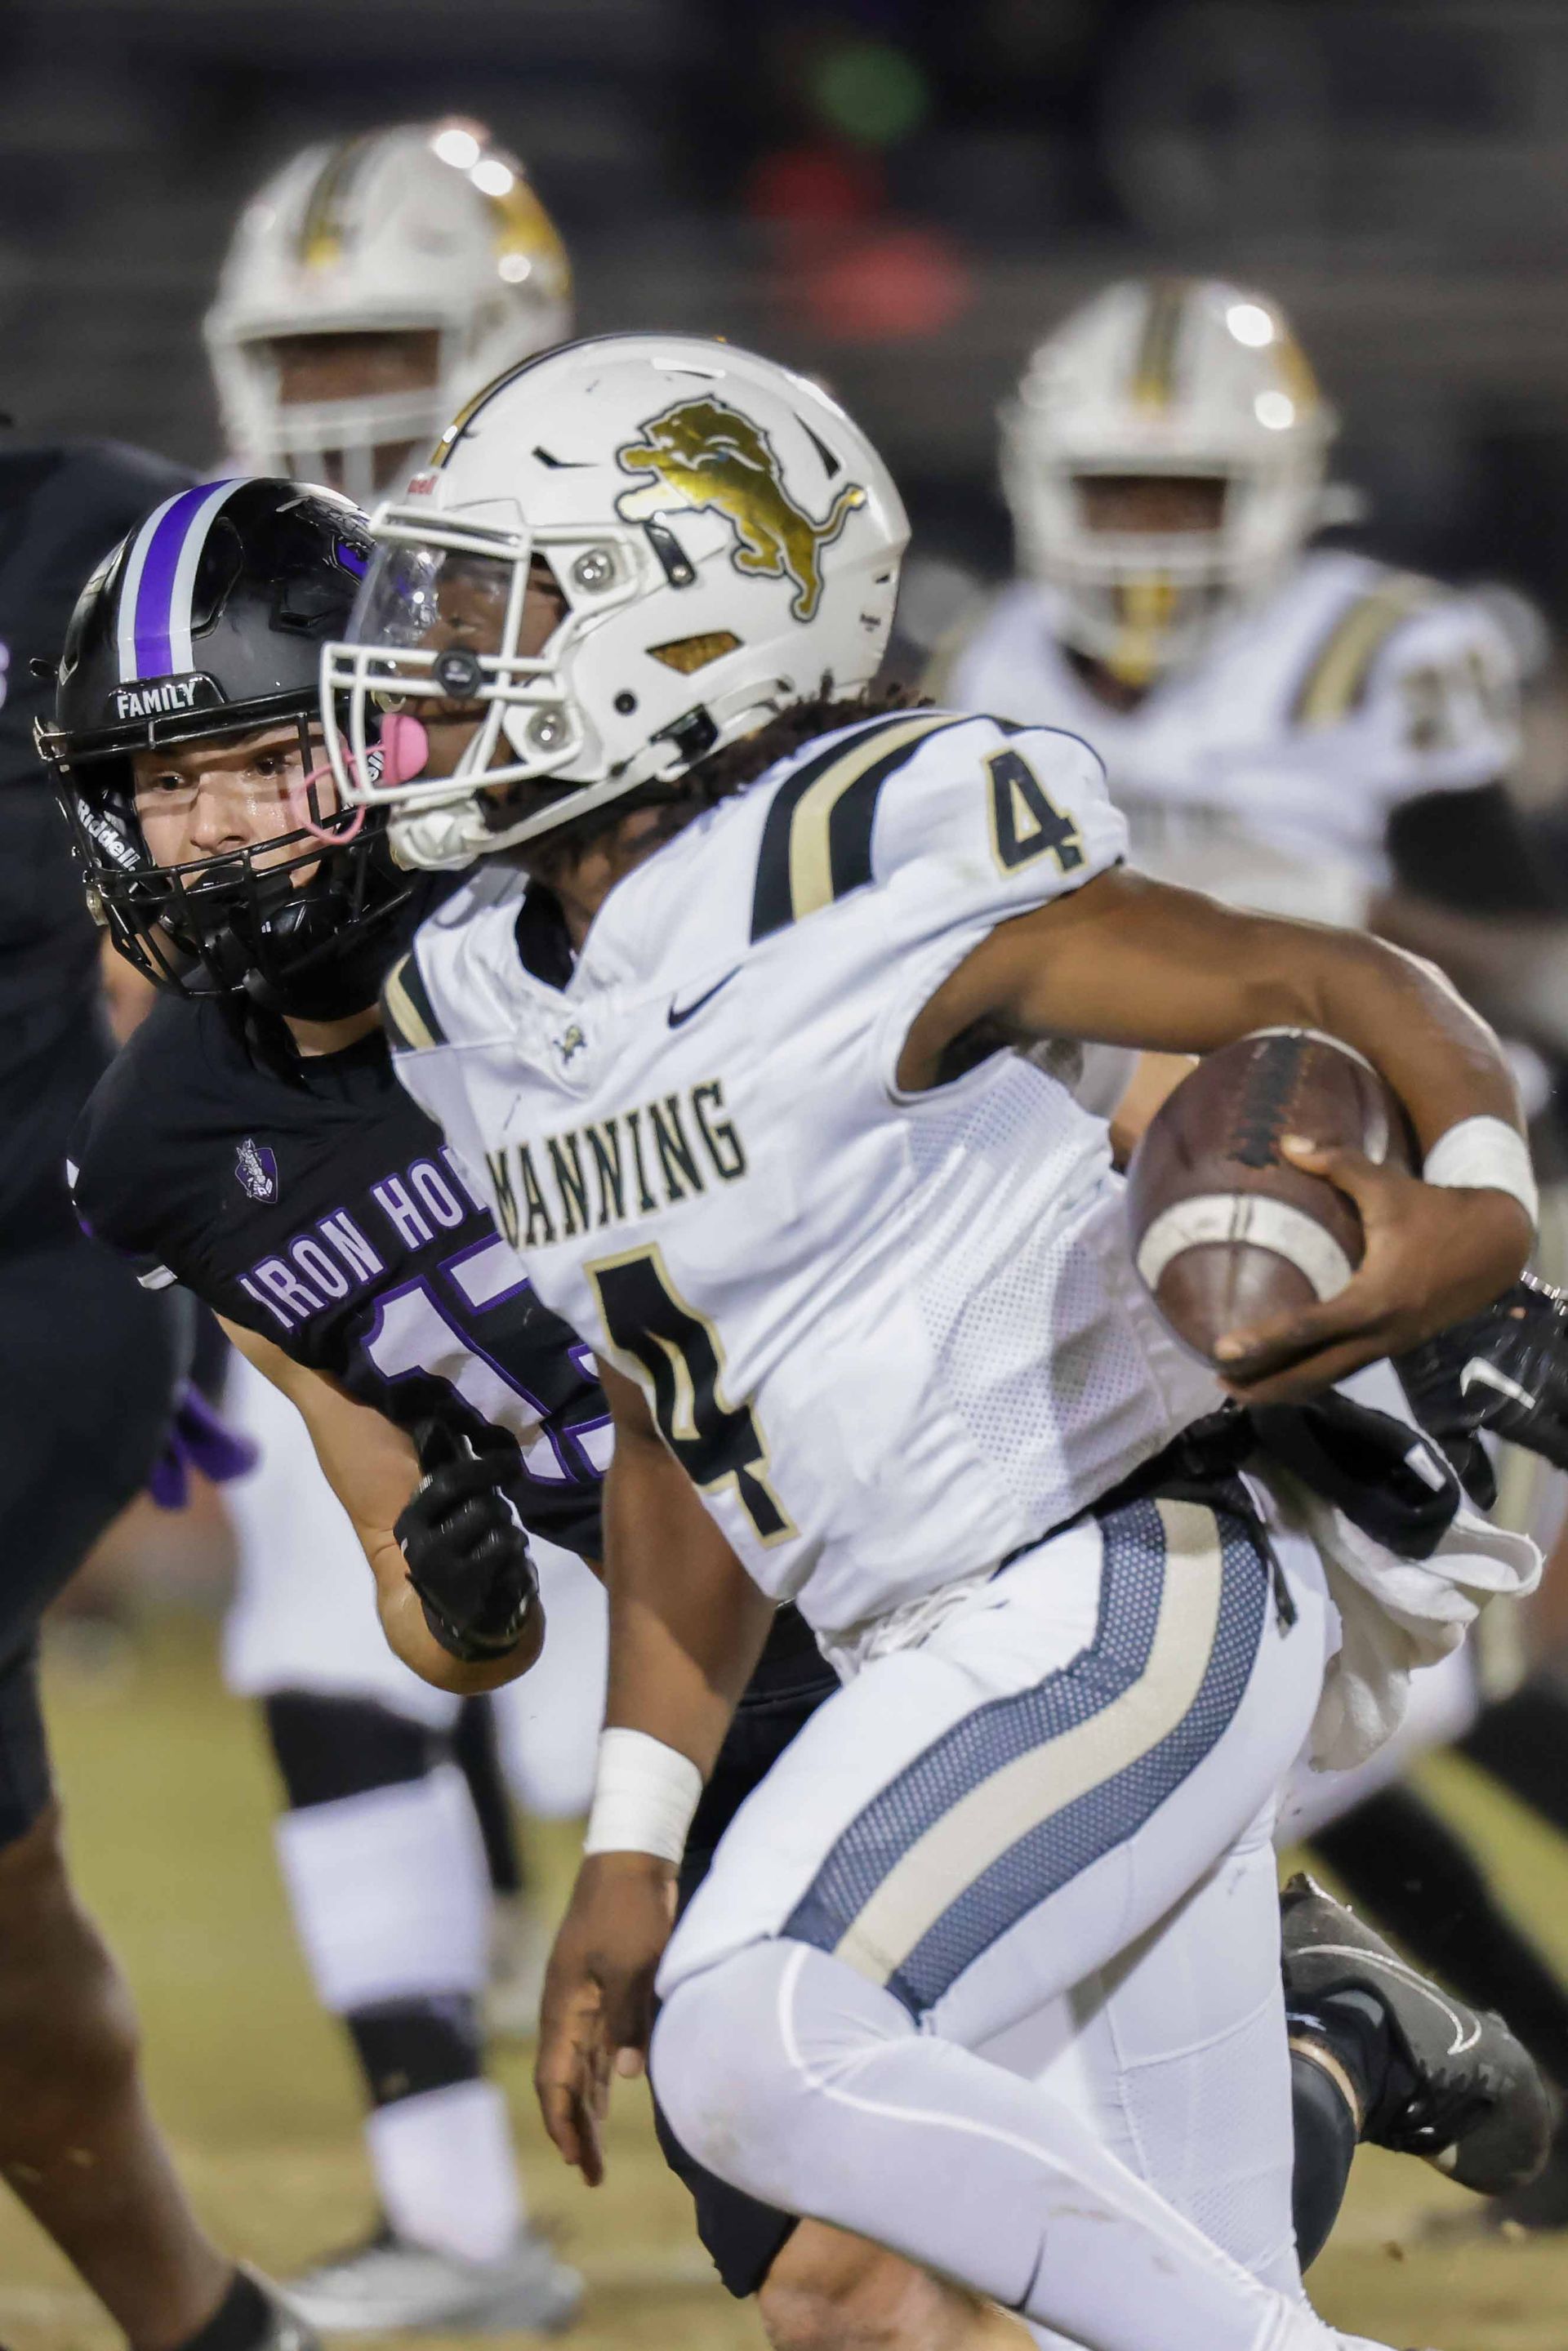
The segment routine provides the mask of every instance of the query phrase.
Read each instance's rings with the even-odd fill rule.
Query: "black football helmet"
[[[307,777],[319,758],[320,646],[341,635],[371,549],[362,515],[336,494],[276,479],[232,479],[195,486],[163,502],[108,557],[82,591],[72,618],[58,674],[55,725],[40,724],[36,734],[84,868],[89,900],[120,952],[157,985],[192,997],[236,996],[267,1011],[331,1019],[373,1003],[410,886],[391,860],[382,812],[323,809],[314,782],[306,795],[315,829],[165,867],[152,861],[137,814],[131,753],[199,739],[242,737],[294,719]]]

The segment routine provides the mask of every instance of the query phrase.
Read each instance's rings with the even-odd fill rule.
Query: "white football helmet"
[[[454,120],[387,129],[300,152],[263,187],[241,215],[204,327],[231,457],[253,472],[315,480],[330,465],[342,489],[362,505],[395,486],[375,478],[375,451],[429,444],[455,409],[502,370],[571,333],[570,266],[559,235],[516,158],[496,148],[481,124]],[[284,402],[274,346],[278,337],[434,331],[436,379],[427,387],[366,397]]]
[[[633,333],[591,339],[527,361],[463,409],[401,502],[382,507],[371,526],[380,549],[357,598],[347,643],[326,648],[321,673],[329,758],[345,799],[393,804],[393,851],[405,864],[450,867],[554,829],[688,766],[819,692],[851,695],[873,678],[890,633],[908,521],[890,473],[859,428],[818,385],[768,360],[704,339]],[[530,563],[543,560],[565,601],[564,613],[537,654],[518,651]],[[478,718],[449,773],[435,772],[423,725]],[[385,710],[379,778],[369,758],[378,713]],[[497,802],[493,787],[550,786]]]
[[[1216,279],[1156,279],[1116,283],[1079,309],[1033,352],[1015,397],[1002,410],[1002,477],[1023,569],[1061,592],[1067,640],[1134,684],[1191,654],[1222,614],[1263,595],[1324,519],[1324,466],[1337,423],[1284,316],[1270,298]],[[1091,529],[1080,485],[1087,477],[1210,477],[1224,485],[1216,528],[1160,532]]]

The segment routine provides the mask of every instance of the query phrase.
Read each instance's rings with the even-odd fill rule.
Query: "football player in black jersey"
[[[153,499],[185,484],[177,469],[127,447],[87,444],[9,448],[0,455],[0,1518],[7,1571],[0,1589],[0,2171],[140,2351],[280,2351],[307,2338],[267,2289],[212,2247],[186,2202],[144,2100],[129,1991],[67,1877],[37,1688],[37,1621],[99,1533],[148,1479],[169,1424],[185,1343],[173,1301],[144,1293],[120,1260],[79,1233],[61,1174],[67,1134],[112,1051],[100,1001],[99,946],[31,739],[32,721],[56,663],[80,575]]]
[[[381,1580],[382,1615],[393,1649],[424,1678],[459,1695],[489,1688],[531,1664],[544,1630],[518,1519],[580,1552],[595,1543],[601,1399],[559,1327],[535,1305],[425,1121],[410,1114],[388,1072],[372,1008],[382,969],[416,904],[377,831],[322,817],[310,769],[318,651],[356,589],[364,544],[356,510],[330,494],[231,479],[200,486],[154,509],[89,588],[67,641],[63,703],[71,715],[70,811],[97,858],[96,901],[114,943],[163,991],[95,1094],[72,1146],[78,1210],[156,1291],[178,1279],[216,1311],[243,1353],[299,1405]],[[371,2147],[389,2220],[370,2249],[330,2260],[295,2285],[298,2304],[321,2323],[558,2325],[572,2314],[580,2284],[519,2217],[506,2106],[483,2076],[476,2001],[485,1892],[444,1732],[395,1704],[338,1698],[327,1660],[319,1678],[270,1695],[265,1719],[291,1802],[282,1848],[289,1886],[318,1893],[303,1926],[319,1978],[350,2030],[371,2100]],[[423,1572],[441,1508],[453,1507],[469,1547],[450,1583]],[[356,1960],[371,1896],[379,1923],[375,1968]],[[350,1915],[319,1898],[323,1873],[349,1886]]]
[[[111,935],[167,994],[88,1107],[75,1145],[78,1209],[156,1282],[178,1278],[217,1309],[238,1345],[298,1403],[375,1567],[388,1638],[415,1668],[450,1689],[487,1687],[524,1668],[539,1638],[517,1519],[593,1553],[603,1404],[570,1332],[538,1305],[436,1131],[396,1084],[371,1002],[382,963],[430,903],[388,863],[373,812],[363,831],[335,813],[315,764],[313,664],[288,666],[301,632],[278,615],[329,610],[362,542],[351,514],[280,483],[217,486],[187,532],[226,519],[237,546],[182,543],[164,565],[172,587],[145,606],[148,529],[133,536],[84,592],[62,667],[57,726],[41,736]],[[666,2152],[695,2191],[703,2236],[733,2292],[758,2291],[775,2343],[978,2346],[994,2322],[887,2256],[857,2267],[831,2232],[806,2229],[779,2260],[794,2224],[701,2173],[665,2137]],[[1415,2112],[1430,2133],[1432,2076],[1416,2077],[1396,2019],[1368,2026],[1364,1993],[1337,2019],[1335,1985],[1320,2001],[1319,2034],[1334,2064],[1299,2064],[1301,2127],[1331,2185],[1312,2203],[1332,2217],[1357,2127],[1333,2082],[1354,2079],[1381,2137],[1418,2146]],[[730,1817],[834,1679],[788,1609],[698,1811],[681,1877],[690,1892]],[[570,953],[548,891],[524,906],[518,945],[537,965]],[[1442,2118],[1473,2131],[1482,2112],[1471,2080],[1444,2082]],[[277,576],[309,553],[319,592]],[[1321,1938],[1323,1909],[1299,1900],[1291,1912]]]

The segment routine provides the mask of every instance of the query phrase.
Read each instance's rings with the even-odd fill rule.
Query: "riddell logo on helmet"
[[[796,588],[789,609],[796,619],[809,622],[816,613],[822,591],[821,549],[837,539],[850,514],[865,504],[866,490],[855,483],[841,486],[825,518],[819,522],[796,502],[785,486],[781,466],[767,434],[747,416],[709,396],[679,402],[641,426],[642,439],[617,450],[617,462],[624,471],[655,475],[653,485],[622,493],[615,504],[622,519],[641,521],[668,509],[673,500],[695,508],[716,507],[726,516],[737,535],[733,564],[742,573],[790,579]]]
[[[114,691],[114,715],[118,721],[180,713],[222,700],[213,678],[204,674],[195,673],[118,687]]]

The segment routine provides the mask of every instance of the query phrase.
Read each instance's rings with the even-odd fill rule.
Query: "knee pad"
[[[445,1750],[440,1737],[426,1727],[375,1701],[294,1690],[271,1694],[261,1702],[269,1740],[291,1810],[299,1810],[420,1779],[431,1770]]]
[[[471,1995],[453,1994],[442,1997],[390,2001],[348,2012],[344,2020],[353,2042],[373,2105],[381,2108],[481,2076],[481,2049],[475,2000]]]
[[[832,2124],[818,2113],[826,2085],[841,2086],[860,2064],[891,2043],[915,2036],[914,2021],[892,1996],[809,1946],[781,1938],[748,1947],[674,1987],[661,2010],[649,2053],[652,2083],[682,2146],[720,2179],[786,2211],[800,2212],[805,2178],[800,2154],[815,2135],[811,2124]]]

